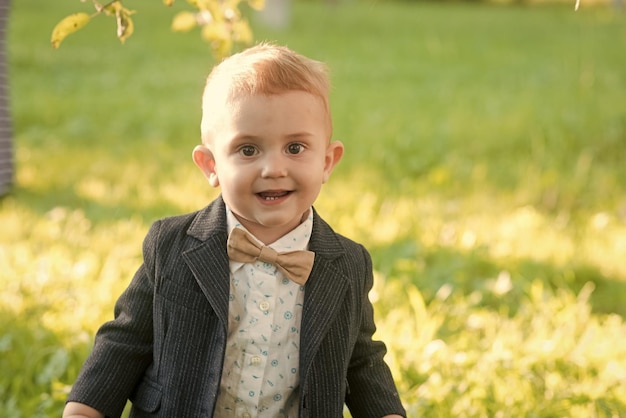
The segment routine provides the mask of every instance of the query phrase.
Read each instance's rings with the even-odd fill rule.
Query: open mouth
[[[266,201],[273,201],[278,200],[287,196],[293,192],[290,191],[267,191],[263,192],[257,193],[257,196]]]

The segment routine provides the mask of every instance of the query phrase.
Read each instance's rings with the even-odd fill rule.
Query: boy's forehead
[[[292,90],[277,94],[257,94],[239,95],[227,101],[226,105],[222,104],[215,107],[215,112],[211,112],[211,116],[207,115],[213,121],[206,121],[208,125],[212,126],[213,139],[224,139],[223,134],[227,136],[236,135],[241,128],[251,134],[264,124],[269,116],[271,120],[287,130],[291,129],[297,131],[320,127],[330,135],[331,123],[327,105],[323,99],[314,94],[298,90]],[[273,112],[288,114],[292,117],[278,118],[271,118]],[[272,113],[266,111],[270,105],[272,108]]]
[[[234,118],[249,117],[254,117],[256,112],[260,111],[271,105],[277,108],[283,108],[284,111],[289,113],[308,112],[318,113],[322,115],[326,114],[328,110],[327,102],[320,96],[305,91],[297,90],[289,90],[275,94],[256,94],[234,97],[229,106],[230,112],[230,117]]]
[[[332,120],[329,107],[328,98],[312,92],[298,89],[287,89],[274,93],[237,91],[222,85],[215,89],[206,90],[203,99],[201,130],[204,139],[208,139],[209,135],[215,135],[219,129],[223,129],[225,124],[229,125],[236,119],[241,117],[243,113],[248,113],[258,111],[263,102],[271,99],[276,101],[287,100],[296,96],[300,98],[299,100],[290,100],[291,107],[318,106],[324,118],[324,122],[329,138],[332,132]]]
[[[286,90],[270,93],[237,93],[231,94],[227,101],[230,105],[230,107],[245,107],[251,103],[255,103],[260,101],[273,100],[279,101],[286,100],[290,100],[295,97],[302,98],[302,100],[308,102],[311,98],[320,104],[322,104],[326,101],[320,96],[307,91],[294,89],[295,90]]]
[[[270,103],[289,103],[289,109],[295,110],[299,108],[312,108],[319,107],[322,112],[328,113],[328,104],[322,97],[305,91],[297,90],[287,90],[279,93],[267,94],[258,93],[250,94],[238,94],[232,95],[226,100],[221,102],[215,102],[213,108],[213,112],[210,113],[221,118],[232,119],[241,117],[243,113],[256,112],[262,109]]]

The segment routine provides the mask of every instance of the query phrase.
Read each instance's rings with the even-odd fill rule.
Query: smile
[[[280,199],[290,194],[292,192],[290,191],[269,191],[265,192],[261,192],[256,194],[261,198],[266,201],[275,201]]]

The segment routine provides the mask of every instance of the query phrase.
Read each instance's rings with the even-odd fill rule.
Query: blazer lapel
[[[301,329],[300,359],[303,373],[305,373],[340,306],[347,288],[347,279],[343,272],[337,269],[333,263],[335,259],[344,255],[344,250],[331,228],[314,212],[313,229],[309,246],[310,250],[315,252],[315,262],[309,278],[306,284]]]
[[[227,252],[227,232],[225,206],[222,199],[218,197],[214,202],[199,212],[186,233],[197,240],[191,248],[183,252],[182,256],[195,277],[196,281],[218,317],[227,328],[228,322],[228,308],[230,285],[230,273]]]

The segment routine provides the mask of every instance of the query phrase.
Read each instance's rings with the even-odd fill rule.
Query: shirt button
[[[250,364],[254,366],[258,366],[261,362],[261,358],[258,356],[253,356],[250,360]]]
[[[251,418],[251,414],[247,412],[244,412],[241,416],[241,418]]]
[[[270,306],[269,302],[267,301],[262,301],[259,305],[260,310],[265,311],[269,310]]]

